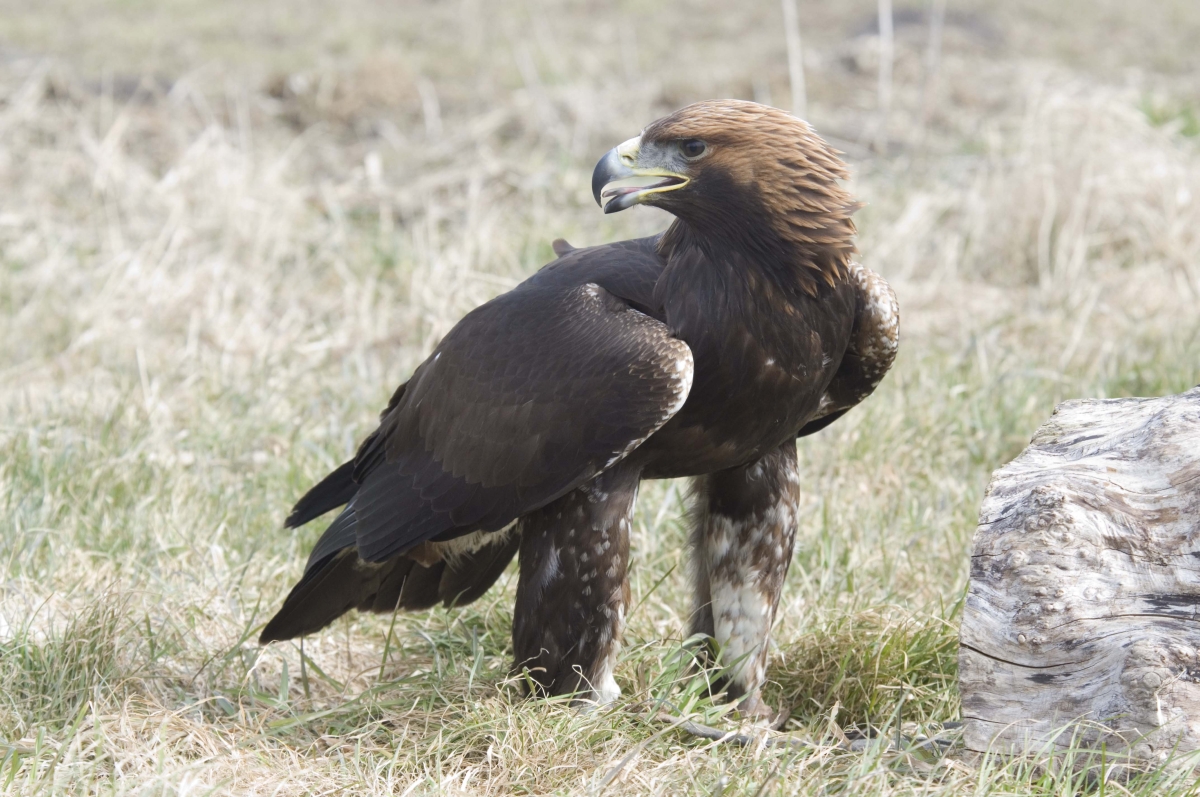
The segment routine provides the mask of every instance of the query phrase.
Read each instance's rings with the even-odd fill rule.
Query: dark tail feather
[[[446,607],[467,605],[481,597],[498,579],[517,552],[520,544],[520,534],[514,531],[496,533],[503,538],[468,555],[457,557],[453,562],[449,562],[438,586],[438,597]]]
[[[373,607],[359,607],[378,612],[388,612],[396,608],[413,611],[427,609],[440,603],[447,608],[465,606],[482,597],[500,577],[519,549],[520,535],[512,531],[495,533],[493,541],[472,552],[459,554],[427,566],[416,564],[399,579],[392,577],[378,591]]]
[[[511,531],[498,533],[496,541],[468,554],[462,554],[426,567],[403,555],[378,564],[363,561],[351,545],[311,564],[299,583],[294,587],[277,614],[270,620],[260,636],[260,644],[293,638],[319,631],[352,608],[380,613],[390,612],[396,609],[417,610],[429,608],[440,602],[447,607],[465,605],[481,597],[501,575],[519,549],[520,535]]]
[[[260,644],[289,639],[319,631],[352,608],[374,598],[380,583],[395,564],[377,565],[361,562],[354,548],[346,548],[311,568],[290,593],[281,608],[265,627],[259,638]]]
[[[318,517],[349,502],[354,496],[359,486],[353,479],[354,461],[352,460],[341,465],[306,493],[295,505],[285,522],[285,528],[295,528],[301,526]]]

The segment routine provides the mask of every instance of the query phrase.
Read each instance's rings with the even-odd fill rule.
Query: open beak
[[[682,188],[690,181],[688,177],[659,167],[639,164],[641,140],[637,137],[629,140],[614,148],[604,155],[596,165],[592,178],[593,197],[606,213],[614,213],[644,202],[653,195]],[[609,186],[614,182],[633,178],[652,179],[649,183]]]

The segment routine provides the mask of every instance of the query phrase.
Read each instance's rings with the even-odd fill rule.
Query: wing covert
[[[835,375],[822,396],[817,412],[801,430],[798,436],[812,434],[828,425],[871,394],[892,366],[898,350],[899,336],[899,309],[895,294],[891,287],[881,276],[858,263],[850,262],[848,271],[856,289],[856,315],[848,347]]]
[[[631,452],[679,410],[690,391],[693,368],[691,351],[684,342],[672,337],[664,324],[638,311],[595,283],[519,288],[484,305],[464,317],[417,370],[359,453],[355,477],[361,486],[346,510],[353,513],[360,557],[379,562],[427,539],[448,539],[476,528],[497,529],[590,479]]]

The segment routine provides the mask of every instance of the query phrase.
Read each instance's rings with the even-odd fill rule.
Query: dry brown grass
[[[590,244],[660,229],[655,212],[601,216],[586,190],[594,157],[665,111],[697,97],[731,95],[785,101],[790,92],[777,2],[734,13],[722,5],[446,4],[118,3],[97,1],[12,7],[0,19],[0,384],[0,503],[7,574],[0,588],[0,784],[10,793],[553,793],[1072,794],[1097,788],[1064,771],[914,752],[836,750],[833,723],[917,732],[956,718],[956,620],[976,508],[989,471],[1014,455],[1061,398],[1177,392],[1200,380],[1200,159],[1189,35],[1200,13],[1184,1],[1135,10],[1120,2],[954,4],[937,80],[923,72],[924,26],[899,24],[887,155],[874,156],[876,44],[865,34],[875,3],[802,4],[811,119],[849,153],[860,198],[863,260],[894,281],[905,313],[901,361],[876,398],[800,448],[806,499],[772,665],[771,700],[794,707],[791,729],[817,743],[811,750],[709,745],[624,711],[643,697],[664,698],[718,726],[732,724],[678,668],[685,601],[681,485],[648,484],[639,506],[628,645],[617,674],[629,702],[587,715],[557,703],[523,701],[505,677],[513,579],[467,611],[346,619],[304,645],[258,648],[251,640],[297,574],[319,528],[280,531],[284,510],[310,481],[351,452],[388,394],[461,314],[547,261],[554,236]],[[1145,794],[1194,793],[1190,780],[1168,774],[1107,788]]]

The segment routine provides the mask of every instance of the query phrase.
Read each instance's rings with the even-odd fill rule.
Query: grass
[[[1114,1],[953,5],[938,73],[926,72],[924,23],[899,25],[887,152],[874,153],[876,42],[867,34],[875,3],[800,4],[812,121],[847,151],[859,197],[862,258],[897,287],[904,319],[901,359],[872,400],[799,448],[805,496],[769,674],[768,701],[793,709],[788,729],[815,743],[806,749],[708,744],[627,709],[662,699],[717,727],[735,723],[685,670],[684,484],[647,483],[639,503],[631,575],[634,601],[617,678],[626,696],[614,709],[581,714],[560,701],[525,701],[507,674],[514,574],[468,609],[386,617],[351,615],[303,644],[259,648],[252,640],[298,573],[321,524],[292,533],[279,527],[290,501],[354,449],[392,390],[460,315],[548,261],[553,237],[586,245],[661,229],[656,212],[600,215],[586,188],[594,158],[667,110],[698,97],[732,95],[784,102],[789,90],[777,5],[620,4],[609,12],[569,2],[482,4],[154,3],[22,4],[0,20],[0,557],[0,789],[15,794],[627,793],[949,795],[1196,794],[1186,768],[1116,777],[1078,748],[1057,765],[916,749],[838,749],[841,729],[930,734],[958,718],[956,628],[978,504],[991,471],[1018,453],[1063,398],[1176,393],[1200,382],[1200,156],[1193,131],[1196,77],[1187,67],[1198,9],[1182,0],[1139,10]]]

